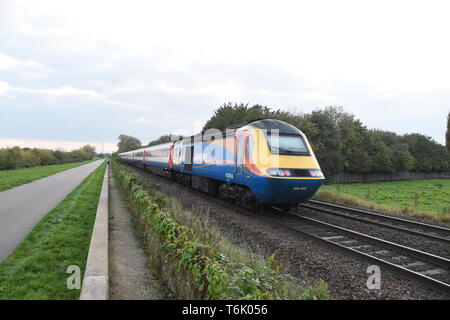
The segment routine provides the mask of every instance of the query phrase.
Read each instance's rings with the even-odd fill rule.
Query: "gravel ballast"
[[[385,227],[377,226],[367,223],[357,221],[308,209],[299,207],[297,213],[303,216],[312,218],[348,229],[369,235],[416,249],[444,257],[450,258],[450,246],[444,242],[436,241],[423,237],[395,230]],[[430,223],[427,221],[422,221],[419,222]]]

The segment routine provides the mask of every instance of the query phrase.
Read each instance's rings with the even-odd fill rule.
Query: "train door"
[[[235,174],[235,179],[240,179],[242,175],[243,171],[244,162],[245,154],[245,143],[246,139],[244,134],[239,134],[236,136],[235,151],[235,169],[234,176]]]
[[[174,146],[173,143],[170,147],[169,152],[169,164],[168,162],[169,169],[172,169],[173,168],[173,164],[174,150]]]
[[[185,152],[184,170],[186,170],[191,171],[192,169],[194,153],[194,145],[192,139],[190,139],[190,144],[184,146]]]

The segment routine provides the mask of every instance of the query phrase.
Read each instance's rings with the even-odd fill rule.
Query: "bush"
[[[66,152],[59,150],[55,151],[35,148],[32,149],[26,148],[21,149],[17,146],[12,148],[0,149],[0,170],[23,168],[27,168],[37,166],[41,166],[59,164],[92,160],[95,155],[95,148],[89,145],[87,145],[79,149],[70,152]]]
[[[0,150],[0,169],[6,169],[6,170],[18,168],[22,160],[21,154],[20,152],[20,148],[16,146],[16,147],[11,148],[3,149]]]

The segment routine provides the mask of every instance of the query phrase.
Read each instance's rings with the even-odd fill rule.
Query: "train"
[[[261,210],[266,206],[274,206],[282,210],[287,211],[312,197],[325,180],[317,160],[305,134],[293,125],[274,119],[260,119],[232,125],[224,130],[209,130],[193,136],[181,138],[179,140],[120,153],[118,157],[121,162],[137,166],[147,171],[166,177],[186,186],[209,194],[252,210]]]

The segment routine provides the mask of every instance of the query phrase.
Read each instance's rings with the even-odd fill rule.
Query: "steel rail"
[[[340,250],[344,251],[386,267],[412,280],[418,281],[435,289],[446,294],[450,294],[450,284],[406,268],[400,265],[388,261],[370,254],[356,250],[351,247],[343,245],[333,241],[325,239],[327,237],[321,237],[311,232],[306,231],[284,223],[274,219],[268,218],[274,223],[296,233],[306,236],[314,240],[319,241]],[[314,219],[298,216],[299,219],[303,219],[309,222]],[[400,251],[406,254],[406,250],[412,248],[404,247]],[[313,224],[322,224],[322,221],[314,220]],[[412,254],[416,255],[418,250],[412,249]],[[370,241],[382,240],[371,237]],[[326,228],[335,227],[335,226],[327,224]],[[439,261],[441,257],[434,256],[432,259],[438,258]],[[446,264],[448,259],[442,258],[447,261],[440,261]],[[423,252],[419,252],[422,254],[427,254]],[[351,232],[350,230],[346,230]]]
[[[407,233],[436,240],[443,242],[450,243],[450,229],[423,223],[395,217],[391,217],[377,213],[367,211],[319,201],[315,200],[309,200],[307,204],[300,204],[301,207],[322,212],[328,214],[350,219],[361,222],[367,223],[397,230]],[[393,224],[385,223],[371,219],[379,219],[393,223],[397,223],[416,228],[428,229],[436,234],[431,234],[421,231],[414,230]],[[321,208],[320,206],[328,207],[342,211],[340,212],[333,211],[325,208]],[[441,236],[444,232],[446,236]],[[309,203],[313,203],[312,207]],[[363,219],[361,216],[367,217]],[[358,215],[360,216],[355,216],[354,214]],[[440,233],[441,235],[435,235]]]

